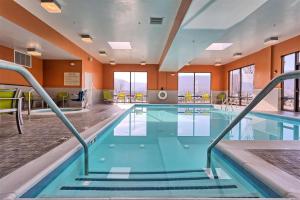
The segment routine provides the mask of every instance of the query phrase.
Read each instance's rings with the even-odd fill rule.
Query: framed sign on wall
[[[78,72],[65,72],[64,75],[64,86],[80,86],[80,73]]]

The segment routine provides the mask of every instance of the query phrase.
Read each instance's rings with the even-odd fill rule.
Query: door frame
[[[300,112],[300,106],[299,102],[300,98],[300,79],[294,79],[294,105],[292,110],[284,109],[284,80],[281,84],[281,101],[280,106],[282,111],[295,112]],[[297,52],[294,52],[287,54],[281,56],[281,73],[284,73],[284,57],[287,56],[294,54],[295,54],[295,63],[294,70],[300,70],[300,66],[299,57],[300,51],[295,51]]]

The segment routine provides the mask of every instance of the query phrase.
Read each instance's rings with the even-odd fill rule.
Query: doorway
[[[300,110],[300,105],[299,101],[300,99],[299,94],[300,96],[299,89],[300,85],[299,83],[299,79],[289,79],[291,80],[287,80],[283,81],[282,86],[281,109],[285,111],[299,112]],[[300,63],[299,52],[295,53],[293,53],[282,57],[282,72],[284,73],[293,71],[298,70],[300,70]]]

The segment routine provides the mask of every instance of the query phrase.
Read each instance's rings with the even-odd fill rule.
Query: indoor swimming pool
[[[213,151],[212,169],[206,169],[206,151],[209,144],[238,113],[226,112],[207,105],[136,105],[99,133],[95,139],[89,143],[89,152],[90,160],[89,175],[85,176],[83,172],[83,158],[82,151],[77,152],[56,169],[25,193],[21,198],[86,197],[209,197],[279,197],[279,195],[248,173],[217,149]],[[264,114],[252,113],[247,116],[226,136],[226,140],[298,140],[300,121]]]

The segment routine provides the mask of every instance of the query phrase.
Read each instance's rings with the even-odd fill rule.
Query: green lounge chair
[[[23,133],[22,128],[23,123],[22,114],[22,101],[23,97],[21,97],[22,93],[20,89],[0,89],[0,114],[5,113],[11,114],[16,113],[16,121],[19,134],[21,134]]]
[[[70,98],[70,96],[68,92],[59,92],[59,94],[58,92],[56,97],[57,103],[63,102],[62,103],[62,107],[64,107],[66,101],[67,102],[68,102]]]
[[[111,91],[107,90],[103,90],[103,98],[104,102],[111,103],[113,102],[113,96]]]
[[[226,98],[226,94],[225,93],[221,93],[217,95],[217,103],[222,104]]]

